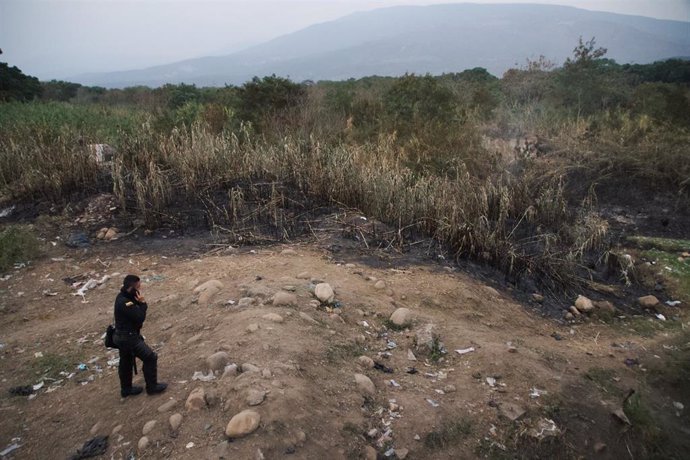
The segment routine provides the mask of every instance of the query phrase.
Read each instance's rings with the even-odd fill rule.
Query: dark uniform
[[[135,363],[135,358],[139,358],[143,363],[143,372],[146,384],[147,393],[151,394],[161,392],[164,388],[163,384],[159,384],[157,378],[157,355],[145,342],[140,331],[145,320],[148,306],[145,302],[138,302],[133,294],[122,288],[115,301],[114,311],[115,323],[114,341],[119,349],[120,358],[118,370],[122,396],[127,396],[141,392],[141,388],[132,387],[133,368]]]

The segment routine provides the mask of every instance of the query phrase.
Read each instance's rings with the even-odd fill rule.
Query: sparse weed
[[[39,243],[31,228],[26,226],[11,225],[0,231],[0,273],[4,272],[12,268],[15,263],[22,262],[27,262],[39,254]]]
[[[457,444],[460,442],[472,433],[472,421],[467,419],[460,419],[456,420],[443,422],[439,428],[427,434],[424,439],[424,445],[428,448],[433,450],[446,448]]]

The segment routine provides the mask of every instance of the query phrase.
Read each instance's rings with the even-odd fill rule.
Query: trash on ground
[[[426,400],[431,406],[435,408],[440,406],[440,405],[437,401],[427,398]]]
[[[389,349],[393,349],[397,347],[397,344],[393,341],[388,341],[387,344],[387,348]]]
[[[551,334],[551,337],[558,341],[562,341],[563,339],[563,338],[559,333],[555,332]]]
[[[657,313],[655,316],[659,319],[663,321],[666,321],[666,317],[662,314],[661,313]]]
[[[212,371],[208,372],[210,373],[206,375],[201,371],[195,371],[192,377],[192,380],[198,380],[204,382],[212,381],[216,378]]]
[[[419,371],[414,367],[409,367],[406,369],[406,373],[413,375],[418,373]]]
[[[77,367],[78,370],[80,371],[84,371],[88,369],[87,365],[83,363],[80,363]]]
[[[0,210],[0,218],[2,218],[10,216],[15,209],[16,207],[16,205],[12,205],[12,206]]]
[[[194,442],[191,442],[187,443],[185,447],[188,449],[192,448],[196,445],[195,444]]]
[[[393,369],[382,364],[377,362],[374,362],[374,369],[380,370],[381,371],[385,373],[393,373]]]
[[[544,418],[540,418],[532,428],[527,431],[528,435],[539,440],[543,440],[544,438],[549,437],[559,436],[561,433],[561,431],[553,420]]]
[[[87,458],[94,457],[104,454],[106,452],[108,445],[108,436],[97,436],[85,442],[82,448],[78,449],[76,454],[71,457],[70,456],[70,460],[78,460]]]
[[[43,353],[39,351],[40,352],[35,352],[34,355],[35,358],[41,358],[43,357]]]
[[[496,383],[496,379],[493,377],[487,377],[486,380],[487,384],[491,387],[495,387]]]
[[[395,381],[396,380],[391,379],[389,382],[391,386],[398,388],[401,386],[400,384]]]
[[[22,446],[17,443],[16,442],[6,447],[4,450],[0,451],[0,457],[4,457],[6,456],[15,450],[21,447]]]
[[[532,388],[530,391],[530,395],[529,393],[530,398],[537,398],[548,393],[547,392],[546,390],[541,390],[536,388]]]
[[[32,386],[34,392],[39,390],[44,387],[44,382],[42,381],[37,384]]]
[[[675,300],[677,301],[666,301],[665,303],[669,306],[674,307],[682,303],[679,301]]]
[[[637,358],[626,358],[623,363],[630,367],[641,364]]]
[[[475,348],[473,347],[468,347],[470,348],[461,349],[457,349],[455,350],[459,355],[463,355],[475,351]]]
[[[34,392],[33,387],[33,385],[19,385],[21,386],[16,386],[9,389],[9,393],[16,396],[26,396],[30,395]]]

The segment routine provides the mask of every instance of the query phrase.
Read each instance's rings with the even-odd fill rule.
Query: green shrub
[[[31,229],[25,226],[11,225],[0,231],[0,272],[5,272],[13,267],[14,263],[27,262],[38,255],[39,251],[39,242]]]

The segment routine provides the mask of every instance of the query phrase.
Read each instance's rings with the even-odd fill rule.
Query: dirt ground
[[[366,458],[374,447],[380,458],[681,458],[688,453],[690,396],[687,379],[688,336],[683,318],[664,328],[650,313],[612,323],[595,320],[567,324],[540,316],[538,304],[521,305],[510,291],[492,288],[453,268],[399,257],[375,268],[344,249],[336,255],[317,242],[212,251],[195,239],[157,239],[145,244],[126,238],[83,250],[67,249],[60,243],[46,256],[0,281],[0,381],[0,449],[19,444],[6,458],[29,459],[68,458],[94,435],[109,435],[107,452],[98,458],[239,458]],[[101,336],[112,318],[113,302],[124,274],[141,275],[150,310],[142,334],[159,355],[159,378],[170,385],[163,395],[120,398],[116,364],[117,352],[104,348]],[[251,390],[266,391],[265,401],[251,408],[261,416],[259,428],[247,436],[228,440],[225,428],[232,416],[250,407],[246,399]],[[208,372],[206,357],[221,350],[245,372],[205,382],[191,379],[196,371]],[[335,289],[336,310],[314,303],[313,285],[323,280]],[[112,279],[78,297],[69,282],[112,275]],[[223,287],[205,305],[192,290],[208,280],[219,280]],[[401,306],[412,310],[412,324],[399,331],[387,320]],[[187,410],[184,404],[193,389],[204,387],[207,405],[199,410]],[[367,395],[355,382],[355,373],[366,374],[375,385],[375,394]],[[438,340],[429,351],[418,333],[431,324]],[[293,293],[297,298],[293,305],[273,305],[273,296],[280,292]],[[31,396],[10,395],[9,388],[44,384]],[[146,449],[137,448],[145,423],[155,420]],[[361,366],[356,359],[363,354],[392,372]],[[629,424],[611,414],[622,407],[630,389],[635,391],[626,404]],[[184,416],[178,431],[171,430],[168,419],[176,412]],[[242,297],[254,297],[253,305],[238,306]],[[168,410],[157,409],[171,399],[177,402]],[[271,313],[280,315],[282,323],[264,317]],[[141,370],[134,383],[143,384]]]

